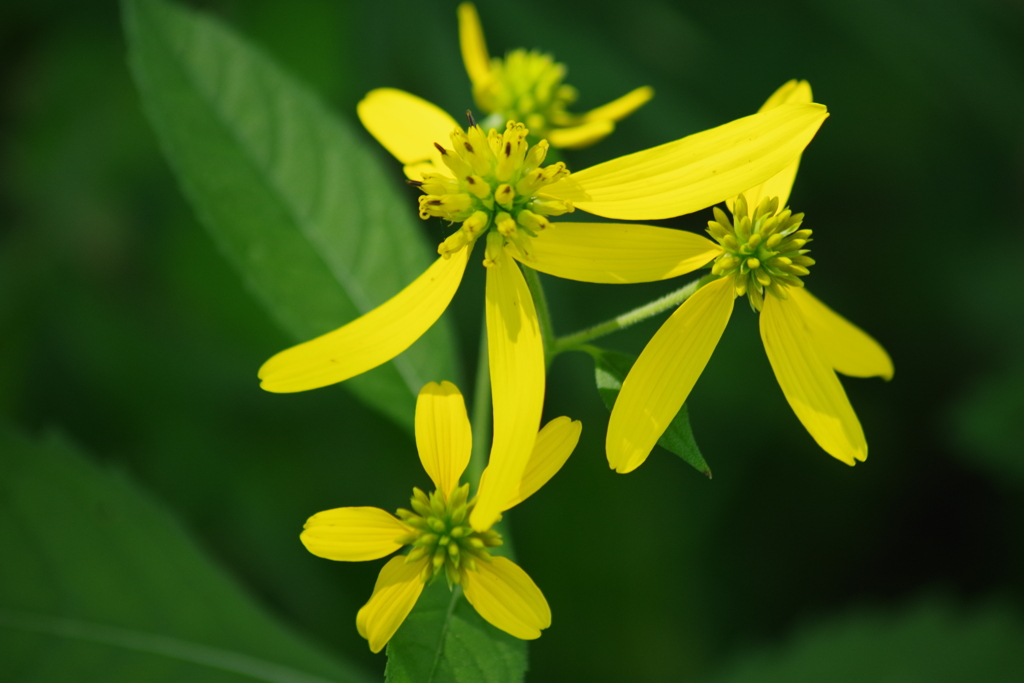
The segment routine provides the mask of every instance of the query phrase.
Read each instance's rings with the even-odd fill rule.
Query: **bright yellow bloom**
[[[475,529],[467,522],[474,508],[483,502],[484,492],[468,500],[469,484],[459,485],[459,480],[470,460],[472,442],[471,429],[462,396],[452,383],[429,383],[420,391],[415,414],[415,436],[421,462],[437,489],[429,495],[414,487],[410,510],[399,509],[395,517],[380,508],[352,507],[326,510],[310,517],[300,538],[311,554],[338,561],[364,561],[382,558],[408,545],[408,554],[392,558],[381,571],[370,600],[358,612],[356,622],[359,634],[368,640],[372,652],[380,652],[410,612],[426,584],[444,573],[450,589],[460,584],[467,599],[488,622],[520,639],[535,639],[551,622],[551,612],[541,591],[519,566],[504,557],[492,556],[487,549],[502,545],[501,535],[491,528]],[[526,468],[507,493],[493,504],[502,513],[536,492],[561,468],[577,444],[582,424],[563,416],[552,420],[539,432]],[[481,479],[495,476],[489,466]]]
[[[812,437],[827,453],[850,465],[867,457],[867,445],[859,422],[836,375],[836,371],[851,376],[892,378],[894,366],[884,349],[868,335],[832,311],[803,288],[802,278],[814,262],[807,254],[811,231],[802,228],[803,214],[794,214],[785,206],[797,171],[798,159],[780,173],[729,201],[733,219],[717,208],[707,230],[719,244],[706,240],[707,247],[719,249],[711,274],[718,276],[685,301],[654,335],[624,381],[610,418],[606,447],[611,468],[627,473],[641,465],[686,399],[710,357],[732,313],[735,296],[747,295],[753,310],[760,312],[760,332],[770,363],[789,404]],[[762,107],[762,113],[812,99],[808,83],[791,81],[778,90]]]
[[[484,264],[487,268],[485,304],[489,367],[493,399],[494,435],[490,461],[496,475],[482,484],[481,499],[470,520],[475,529],[490,528],[499,512],[494,505],[520,477],[531,452],[542,409],[546,370],[540,325],[530,292],[516,261],[555,276],[596,283],[646,282],[674,277],[703,266],[722,250],[693,233],[637,224],[551,223],[547,217],[580,209],[609,218],[654,219],[680,215],[711,206],[777,174],[797,158],[828,114],[819,104],[788,104],[700,133],[570,174],[562,162],[543,167],[547,142],[529,147],[524,125],[510,122],[503,133],[471,125],[466,132],[436,106],[400,90],[372,90],[357,108],[366,129],[406,166],[406,173],[421,190],[420,216],[440,216],[463,225],[439,246],[440,259],[392,299],[340,329],[275,355],[260,368],[261,387],[272,392],[303,391],[339,382],[381,365],[406,349],[438,319],[454,296],[476,241],[486,234]],[[450,150],[437,142],[448,138]]]
[[[489,56],[477,11],[472,3],[465,2],[458,7],[460,43],[463,59],[473,87],[474,98],[482,111],[496,119],[485,121],[485,125],[499,127],[507,121],[522,121],[538,138],[546,138],[553,146],[561,148],[581,148],[595,143],[613,131],[616,122],[631,114],[653,97],[653,89],[647,86],[638,88],[612,102],[583,114],[571,114],[565,109],[577,99],[577,89],[562,83],[566,73],[565,65],[555,62],[552,56],[535,50],[518,49],[507,53],[505,59]]]

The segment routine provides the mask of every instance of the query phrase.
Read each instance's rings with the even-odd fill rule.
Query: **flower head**
[[[370,600],[356,615],[358,633],[368,640],[372,652],[379,652],[396,632],[417,601],[425,585],[444,576],[450,589],[460,585],[467,599],[488,622],[518,638],[535,639],[551,622],[551,613],[544,596],[527,574],[515,563],[490,551],[502,545],[501,535],[492,528],[476,529],[467,520],[484,493],[470,499],[469,484],[458,485],[471,456],[472,435],[462,396],[452,383],[428,383],[419,394],[415,419],[416,442],[422,464],[436,487],[430,495],[414,487],[409,509],[399,509],[394,516],[381,509],[370,507],[350,507],[323,511],[309,518],[300,537],[309,552],[324,558],[343,561],[361,561],[379,559],[408,546],[407,554],[392,558],[381,571]],[[508,510],[536,492],[560,469],[576,446],[581,430],[580,423],[561,416],[548,423],[538,434],[527,466],[512,488],[495,503],[500,511]],[[495,476],[489,467],[482,478]]]
[[[873,339],[822,304],[805,289],[803,279],[815,261],[807,255],[812,230],[803,228],[804,215],[784,208],[796,175],[798,158],[775,176],[728,201],[732,218],[716,207],[707,230],[719,247],[707,283],[681,305],[652,338],[625,379],[609,423],[606,445],[610,466],[620,472],[629,472],[641,465],[688,396],[716,346],[731,315],[735,297],[746,295],[753,310],[760,313],[761,338],[777,379],[791,407],[812,437],[827,453],[850,465],[867,457],[867,445],[861,427],[835,372],[860,377],[892,378],[893,366],[887,354]],[[762,113],[794,102],[811,102],[810,85],[792,80],[781,88],[762,106]]]
[[[517,49],[507,53],[504,59],[490,57],[476,9],[472,3],[464,2],[458,8],[460,43],[464,62],[473,87],[474,97],[479,108],[491,117],[487,123],[497,127],[509,121],[522,122],[539,137],[548,139],[553,146],[563,148],[580,148],[595,143],[613,131],[616,122],[629,115],[653,97],[653,89],[646,86],[638,88],[610,103],[584,114],[571,114],[566,109],[577,100],[578,93],[575,88],[562,82],[568,69],[550,55],[534,50]]]

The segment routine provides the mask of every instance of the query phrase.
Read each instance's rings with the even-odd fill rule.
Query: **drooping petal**
[[[654,89],[648,86],[638,88],[615,100],[585,113],[582,117],[584,122],[598,121],[603,120],[618,121],[628,116],[645,104],[654,96]]]
[[[786,207],[797,173],[800,160],[799,155],[795,161],[780,172],[768,180],[743,192],[749,207],[757,207],[763,197],[779,197],[779,209]],[[791,80],[776,90],[762,106],[759,112],[769,111],[784,104],[807,104],[813,101],[811,87],[807,81],[801,81]],[[735,197],[727,200],[728,209],[732,210],[734,205]]]
[[[540,631],[551,625],[551,611],[543,594],[526,572],[513,562],[503,557],[497,556],[490,562],[477,561],[477,571],[464,572],[463,590],[467,599],[482,617],[496,627],[518,638],[525,640],[536,639],[541,635]]]
[[[679,276],[702,267],[721,253],[721,247],[714,242],[691,232],[639,224],[557,222],[529,242],[530,253],[512,252],[519,261],[539,271],[563,278],[587,282],[620,284],[656,281]]]
[[[595,143],[609,134],[614,130],[614,122],[607,120],[595,120],[571,127],[550,129],[546,134],[546,138],[551,145],[558,148],[577,149],[585,147]]]
[[[626,377],[611,413],[606,442],[606,449],[610,467],[621,473],[630,472],[644,462],[685,401],[711,356],[731,316],[735,295],[731,278],[723,278],[705,285],[682,304],[662,326],[647,345]]]
[[[790,288],[790,296],[801,308],[810,331],[825,359],[836,371],[848,376],[861,377],[878,376],[890,381],[894,373],[894,366],[888,354],[880,344],[864,332],[831,309],[805,289]]]
[[[777,379],[790,405],[803,425],[815,440],[826,452],[849,465],[867,458],[867,445],[860,423],[833,369],[825,359],[810,331],[801,306],[792,299],[783,300],[767,295],[760,316],[760,330],[765,349]]]
[[[579,209],[605,217],[630,220],[659,219],[691,213],[723,201],[767,180],[792,163],[809,143],[828,114],[824,106],[817,104],[787,104],[765,112],[752,115],[682,139],[606,162],[571,175],[543,189],[545,195],[572,203]]]
[[[522,476],[518,489],[513,492],[513,497],[502,506],[502,512],[517,505],[537,491],[559,471],[573,451],[577,444],[582,430],[582,423],[563,416],[552,420],[538,433],[533,450]]]
[[[433,143],[448,145],[451,133],[458,125],[452,117],[432,103],[401,90],[389,88],[371,90],[357,106],[357,113],[366,130],[405,166],[430,161],[438,168],[444,168],[441,157]]]
[[[458,6],[459,34],[461,51],[464,63],[472,85],[476,88],[486,84],[490,79],[490,58],[487,49],[484,35],[476,9],[472,3],[464,2]]]
[[[454,384],[446,381],[439,384],[431,382],[424,386],[418,397],[415,416],[415,437],[421,463],[439,491],[447,498],[456,486],[469,461],[472,448],[472,436],[469,420],[462,395]]]
[[[469,256],[469,249],[463,249],[448,259],[440,258],[419,277],[387,302],[340,328],[324,335],[276,354],[261,367],[258,374],[263,389],[275,393],[289,393],[317,388],[343,381],[387,362],[406,349],[434,324],[448,306],[462,278]]]
[[[358,611],[356,621],[357,629],[361,636],[368,640],[371,651],[377,653],[383,648],[399,628],[414,606],[425,586],[420,576],[429,559],[407,564],[405,555],[392,558],[382,569],[375,584],[371,599]]]
[[[346,507],[324,511],[314,515],[307,520],[300,538],[309,552],[323,558],[340,561],[364,561],[378,559],[394,552],[403,546],[395,541],[413,530],[386,511],[373,507]]]
[[[470,517],[471,525],[479,532],[490,528],[501,513],[503,504],[514,495],[532,453],[541,417],[545,386],[544,349],[538,320],[530,292],[517,264],[503,249],[498,249],[495,266],[487,268],[485,303],[489,362],[493,404],[493,441],[488,464],[480,483],[477,503]]]

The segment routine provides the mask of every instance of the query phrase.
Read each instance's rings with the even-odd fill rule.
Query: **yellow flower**
[[[801,279],[815,261],[807,256],[811,230],[802,229],[803,214],[793,214],[786,206],[798,166],[799,158],[777,175],[728,202],[733,212],[732,221],[717,207],[707,230],[719,244],[706,240],[708,248],[719,249],[711,274],[716,277],[683,303],[654,335],[624,381],[610,418],[606,446],[610,467],[620,472],[630,472],[642,463],[683,404],[710,357],[730,317],[735,297],[746,294],[753,309],[760,312],[760,332],[770,363],[789,404],[812,437],[829,454],[851,466],[867,457],[867,444],[859,422],[836,375],[836,371],[851,376],[892,378],[894,366],[884,349],[869,336],[827,307],[805,289]],[[762,107],[762,112],[812,100],[809,83],[792,81],[781,87]]]
[[[721,252],[719,247],[692,233],[638,224],[550,222],[547,217],[579,209],[610,218],[659,219],[688,213],[713,205],[775,175],[797,158],[828,114],[819,104],[789,104],[571,174],[562,162],[543,167],[547,143],[528,146],[525,126],[510,122],[503,133],[471,125],[466,132],[438,107],[397,89],[372,90],[357,108],[366,129],[406,166],[406,173],[424,193],[420,203],[421,217],[438,216],[463,224],[437,249],[442,256],[410,285],[380,306],[339,329],[275,355],[260,368],[261,387],[272,392],[304,391],[342,381],[389,361],[410,346],[439,318],[454,296],[476,241],[485,235],[485,312],[494,422],[490,464],[496,475],[481,484],[481,499],[470,520],[476,530],[491,526],[499,512],[494,505],[521,475],[531,452],[543,405],[546,369],[540,324],[527,283],[515,261],[559,277],[598,283],[648,282],[677,276],[701,267]],[[451,150],[437,143],[448,138]]]
[[[631,114],[653,97],[653,89],[647,86],[638,88],[612,102],[583,114],[571,114],[565,109],[577,99],[577,89],[562,83],[566,73],[566,66],[553,60],[553,56],[534,50],[517,49],[507,53],[505,59],[490,58],[477,12],[473,4],[466,2],[458,7],[460,43],[463,59],[473,87],[474,98],[483,112],[495,116],[497,120],[487,120],[484,125],[500,126],[507,121],[522,121],[537,137],[545,138],[554,146],[560,148],[581,148],[595,143],[613,131],[616,122]]]
[[[410,510],[399,509],[395,516],[375,507],[351,507],[328,510],[309,517],[300,538],[307,549],[317,556],[340,561],[362,561],[380,559],[406,546],[411,546],[409,554],[392,558],[381,571],[370,600],[359,610],[356,621],[359,634],[368,640],[372,652],[379,652],[410,613],[425,585],[444,573],[450,589],[459,584],[467,599],[490,624],[520,639],[535,639],[551,622],[551,612],[541,591],[519,566],[504,557],[492,556],[487,549],[502,545],[501,535],[491,528],[475,529],[467,523],[472,510],[482,502],[484,493],[469,501],[469,484],[458,485],[471,456],[471,430],[462,396],[452,383],[429,383],[420,391],[415,414],[415,436],[421,462],[437,489],[429,495],[414,487]],[[537,491],[561,468],[577,444],[582,425],[564,416],[552,420],[539,432],[525,471],[495,505],[500,512],[510,509]],[[488,467],[481,480],[494,476]]]

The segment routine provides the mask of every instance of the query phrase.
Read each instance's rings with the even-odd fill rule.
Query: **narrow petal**
[[[835,370],[845,375],[857,377],[868,377],[879,376],[889,381],[895,372],[892,361],[882,346],[867,334],[833,311],[805,289],[790,288],[790,296],[801,308],[809,330],[825,359]]]
[[[764,197],[778,197],[780,209],[786,206],[798,171],[800,156],[793,163],[768,180],[743,192],[749,207],[756,207]],[[769,111],[784,104],[807,104],[813,101],[811,87],[807,81],[801,81],[791,80],[776,90],[762,106],[759,112]],[[734,203],[735,196],[727,201],[728,207],[732,211]]]
[[[502,506],[502,511],[512,508],[520,503],[537,491],[559,471],[573,451],[577,444],[582,430],[582,423],[563,416],[552,420],[538,433],[532,453],[524,471],[518,489],[510,500]]]
[[[371,651],[377,653],[383,648],[399,628],[414,606],[424,587],[421,574],[428,560],[406,564],[406,556],[398,556],[391,559],[381,570],[370,599],[358,612],[356,621],[359,634],[368,640]]]
[[[487,269],[485,302],[489,360],[493,405],[493,442],[488,464],[480,483],[477,503],[470,517],[471,525],[480,532],[490,528],[501,514],[503,504],[514,495],[532,453],[541,417],[545,386],[544,350],[537,316],[527,284],[514,260],[503,250],[498,250],[497,264]]]
[[[573,174],[544,189],[544,195],[571,202],[579,209],[605,217],[630,220],[659,219],[691,213],[723,201],[771,178],[793,162],[808,144],[828,114],[824,106],[817,104],[787,105],[752,115],[682,139],[606,162]]]
[[[469,461],[472,447],[472,438],[470,424],[462,395],[454,384],[445,381],[440,384],[431,382],[424,386],[418,397],[415,416],[415,433],[418,452],[424,468],[434,483],[437,490],[441,490],[446,498],[457,485]]]
[[[618,121],[628,116],[645,104],[654,96],[654,89],[648,86],[642,86],[615,100],[600,107],[594,109],[581,116],[584,122],[598,121],[603,120]]]
[[[606,448],[610,466],[620,473],[630,472],[643,463],[682,406],[711,356],[731,316],[735,296],[731,278],[723,278],[705,285],[681,305],[650,340],[625,379],[611,413],[606,442]]]
[[[546,139],[556,148],[578,149],[591,145],[604,138],[614,130],[614,122],[607,120],[595,120],[571,127],[550,129],[546,135]]]
[[[434,162],[439,169],[443,167],[439,153],[433,143],[449,144],[449,136],[458,124],[443,110],[429,102],[404,91],[391,88],[381,88],[370,91],[357,106],[357,113],[365,128],[394,156],[403,164],[408,165],[428,161]]]
[[[336,330],[276,354],[261,367],[258,374],[263,389],[275,393],[289,393],[317,388],[343,381],[387,362],[406,349],[434,324],[448,306],[462,278],[469,255],[469,249],[464,249],[447,259],[440,258],[417,279],[388,301],[357,319]]]
[[[809,329],[801,307],[793,300],[783,300],[767,295],[760,317],[760,330],[765,349],[777,379],[790,405],[803,425],[819,445],[832,456],[852,466],[856,460],[865,461],[867,454],[867,445],[858,419],[834,371],[819,351]]]
[[[460,46],[464,63],[471,82],[475,88],[485,84],[490,80],[490,60],[484,35],[476,9],[472,3],[464,2],[458,8]]]
[[[540,637],[540,631],[551,625],[551,611],[543,594],[526,572],[513,562],[503,557],[497,556],[490,562],[477,561],[477,571],[466,571],[463,589],[467,599],[482,617],[496,627],[520,639],[531,640]]]
[[[340,561],[364,561],[378,559],[394,552],[403,547],[397,540],[413,530],[386,511],[373,507],[347,507],[324,511],[314,515],[307,520],[300,538],[309,552],[323,558]]]
[[[676,277],[702,267],[721,253],[721,247],[702,236],[685,231],[638,224],[606,223],[568,223],[557,222],[529,242],[531,253],[512,252],[519,261],[539,271],[563,278],[586,282],[619,284],[656,281]]]

